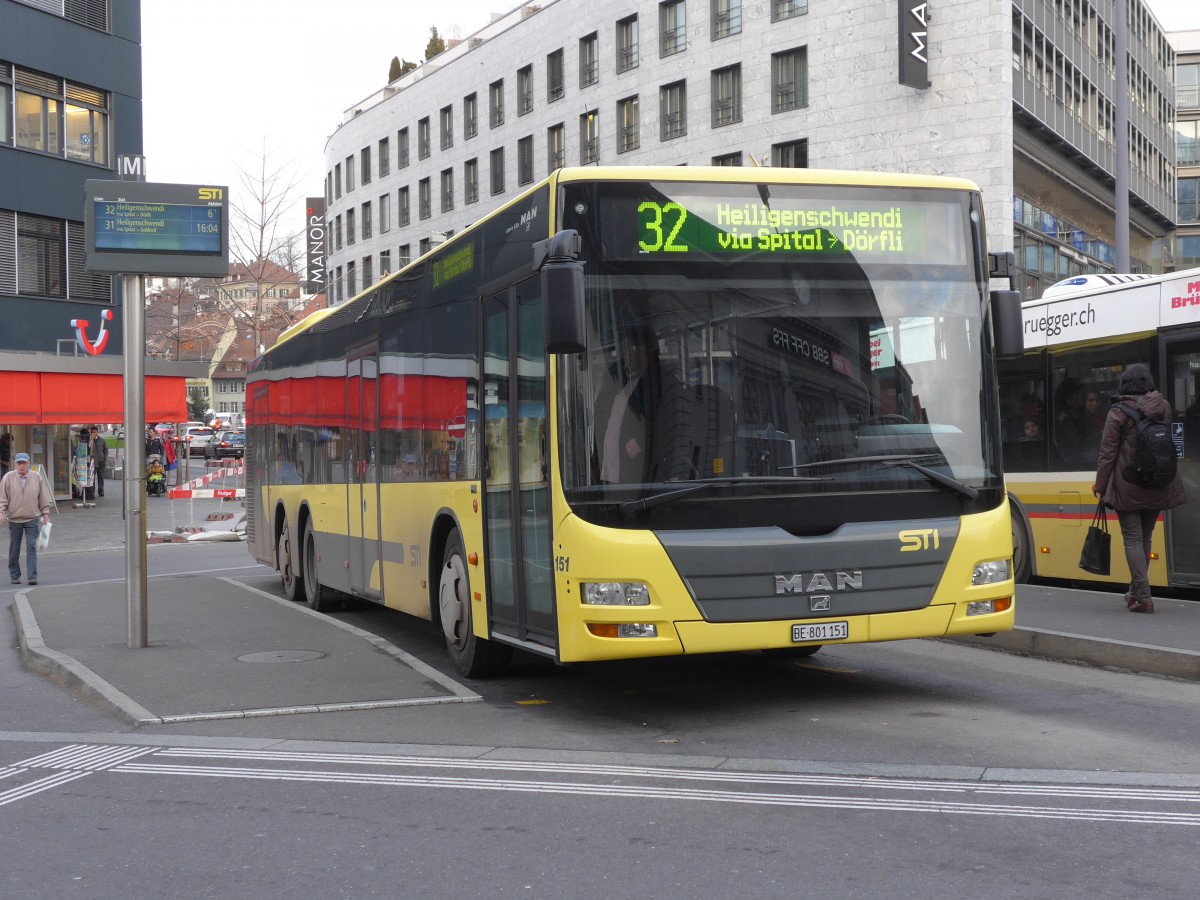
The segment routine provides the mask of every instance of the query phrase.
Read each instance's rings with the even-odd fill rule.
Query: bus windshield
[[[993,436],[982,414],[981,295],[966,195],[942,191],[869,191],[843,187],[670,184],[569,186],[564,224],[581,232],[586,266],[589,332],[586,352],[560,358],[560,442],[565,496],[583,516],[614,524],[613,507],[625,510],[706,498],[768,501],[843,492],[941,492],[953,504],[976,489],[1000,484]]]

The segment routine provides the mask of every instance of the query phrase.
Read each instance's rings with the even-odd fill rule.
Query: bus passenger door
[[[483,301],[483,385],[481,401],[484,435],[484,503],[489,626],[492,633],[549,649],[556,645],[549,509],[548,408],[548,365],[543,335],[540,281],[535,278]]]
[[[1171,406],[1173,414],[1173,435],[1178,453],[1182,448],[1182,455],[1179,459],[1179,471],[1187,498],[1184,505],[1167,512],[1165,538],[1168,556],[1169,577],[1172,584],[1200,584],[1200,554],[1195,551],[1200,545],[1200,335],[1193,332],[1187,337],[1164,336],[1161,356],[1164,368],[1160,376],[1161,391]]]
[[[355,593],[375,599],[382,598],[382,579],[377,462],[378,357],[373,350],[348,360],[347,381],[347,423],[351,460],[348,475],[349,526],[351,551],[350,584]]]

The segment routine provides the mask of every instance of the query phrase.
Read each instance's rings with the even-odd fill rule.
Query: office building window
[[[335,216],[334,225],[334,241],[335,249],[342,250],[343,242],[343,232],[342,215]]]
[[[739,64],[712,71],[712,121],[713,127],[728,125],[741,121],[741,68]]]
[[[490,156],[490,172],[491,194],[494,195],[503,193],[505,189],[504,156],[504,148],[499,148],[491,151]]]
[[[711,34],[713,40],[719,39],[741,33],[742,29],[742,0],[711,0],[712,16]]]
[[[412,261],[411,252],[411,245],[406,243],[399,246],[398,251],[398,267],[402,267],[407,265]]]
[[[743,156],[741,152],[735,152],[712,157],[712,164],[715,166],[726,166],[739,167],[743,165]]]
[[[345,171],[346,191],[348,193],[354,190],[356,182],[355,175],[355,160],[353,156],[349,156],[344,160]]]
[[[454,186],[453,169],[449,169],[441,170],[440,177],[441,212],[448,212],[454,210]]]
[[[424,117],[418,120],[418,158],[423,159],[428,158],[431,154],[431,130],[429,117]]]
[[[518,70],[517,77],[518,107],[518,116],[526,115],[533,110],[533,70],[532,65],[528,65]]]
[[[0,126],[0,145],[15,141],[15,147],[54,155],[77,161],[105,166],[110,165],[109,96],[107,92],[14,66],[12,70],[12,84],[0,84],[0,113],[5,121]],[[10,114],[15,122],[15,131],[9,132]],[[0,68],[0,77],[8,75],[8,66]]]
[[[772,145],[772,166],[779,168],[808,168],[808,150],[806,138]]]
[[[361,150],[360,157],[360,168],[361,184],[365,185],[370,183],[372,179],[371,152],[371,148],[367,147]]]
[[[660,140],[668,140],[686,135],[687,131],[686,104],[686,79],[660,87]]]
[[[419,200],[419,218],[423,220],[431,217],[431,182],[429,178],[420,179],[418,184]]]
[[[368,256],[362,259],[362,281],[364,290],[370,286],[374,282],[373,271],[373,262],[372,257]]]
[[[802,47],[772,55],[772,79],[773,85],[772,112],[784,112],[807,106],[807,50]]]
[[[638,66],[638,18],[636,14],[617,22],[616,30],[617,40],[617,55],[616,72],[622,73]]]
[[[379,229],[381,234],[388,233],[391,229],[391,194],[380,195],[378,200],[379,214]]]
[[[1200,63],[1177,63],[1175,72],[1176,76],[1176,109],[1194,109],[1200,106]]]
[[[779,21],[807,13],[808,9],[808,0],[772,0],[772,21]]]
[[[391,273],[391,254],[390,250],[381,250],[379,256],[380,276],[383,277]]]
[[[476,136],[478,132],[478,126],[477,119],[478,115],[477,104],[477,97],[476,93],[472,93],[464,97],[463,103],[464,133],[464,139],[470,139]]]
[[[562,122],[547,129],[547,163],[548,171],[552,172],[566,165],[565,150],[565,126]]]
[[[1193,166],[1200,165],[1200,121],[1194,120],[1192,121],[1177,121],[1175,125],[1177,157],[1176,162],[1177,166]],[[1177,94],[1180,89],[1177,85]]]
[[[342,179],[341,164],[339,163],[335,165],[334,172],[335,194],[336,198],[340,199],[342,195]]]
[[[333,200],[333,173],[331,169],[327,174],[325,186],[325,198],[327,206],[332,204]]]
[[[622,153],[637,149],[640,143],[639,126],[638,97],[634,96],[618,101],[617,107],[618,131],[618,152]]]
[[[335,270],[336,274],[333,283],[334,297],[335,301],[339,302],[344,299],[344,285],[343,268],[339,266]]]
[[[489,84],[489,120],[492,128],[498,127],[504,123],[504,95],[503,78]]]
[[[664,57],[681,52],[686,49],[686,7],[685,0],[668,0],[659,5],[660,45],[660,56]]]
[[[598,82],[599,69],[598,54],[598,34],[594,32],[579,40],[579,58],[580,88],[586,87]]]
[[[534,179],[533,150],[533,136],[527,136],[518,140],[518,185],[530,184]]]
[[[1178,221],[1190,223],[1200,221],[1200,178],[1190,177],[1179,177],[1177,183],[1178,211]]]
[[[372,235],[372,205],[369,201],[362,204],[361,211],[361,232],[364,240],[369,239]]]
[[[409,149],[409,128],[403,128],[398,131],[398,168],[404,168],[408,166],[410,162]]]
[[[469,204],[477,202],[479,198],[479,166],[477,158],[473,158],[464,162],[464,195],[465,203]]]
[[[580,116],[579,134],[580,138],[580,164],[587,164],[596,163],[599,157],[598,136],[598,110],[592,110]]]
[[[16,290],[18,294],[62,298],[67,297],[67,244],[66,221],[18,212],[14,214],[16,228],[15,257],[20,264],[16,268]],[[12,229],[13,213],[5,211],[0,217],[0,247],[8,246],[8,253],[12,253]],[[0,259],[0,270],[11,269],[12,259]],[[81,240],[80,251],[84,247]],[[5,281],[10,281],[11,275]]]
[[[356,264],[353,260],[346,264],[345,284],[347,296],[352,298],[357,292]]]
[[[563,51],[561,48],[547,55],[547,102],[553,102],[564,97],[564,58]]]
[[[410,213],[410,190],[407,185],[398,189],[398,224],[402,227],[409,225],[411,220]]]
[[[378,162],[379,174],[381,178],[390,174],[390,143],[388,138],[379,139],[378,146]]]
[[[440,149],[445,150],[453,147],[453,115],[452,106],[444,106],[440,111]]]
[[[356,214],[354,208],[346,209],[345,215],[346,223],[346,239],[347,245],[352,245],[356,243]]]
[[[422,238],[419,242],[419,254],[423,256],[431,251],[432,247],[432,242],[430,238]]]

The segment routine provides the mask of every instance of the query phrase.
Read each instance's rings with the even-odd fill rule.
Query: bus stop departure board
[[[222,276],[228,273],[228,207],[225,187],[215,186],[163,184],[143,182],[90,180],[86,183],[85,232],[88,270],[95,273],[124,274]]]

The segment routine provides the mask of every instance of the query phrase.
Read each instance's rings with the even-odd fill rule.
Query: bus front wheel
[[[1032,575],[1033,561],[1033,543],[1029,528],[1024,515],[1015,502],[1010,500],[1011,530],[1012,528],[1014,581],[1018,584],[1028,583]]]
[[[311,519],[306,523],[304,535],[303,569],[304,573],[303,582],[306,603],[312,609],[319,612],[327,612],[339,602],[336,591],[320,583],[318,573],[318,556],[316,547],[314,530]]]
[[[300,581],[298,569],[298,560],[295,543],[292,539],[289,525],[285,517],[277,539],[276,556],[278,569],[280,573],[284,595],[290,601],[296,601],[300,599]]]
[[[510,648],[476,637],[472,625],[472,599],[461,534],[454,530],[447,539],[438,584],[438,610],[447,650],[457,670],[467,677],[484,677],[499,674],[506,668],[511,656]]]

